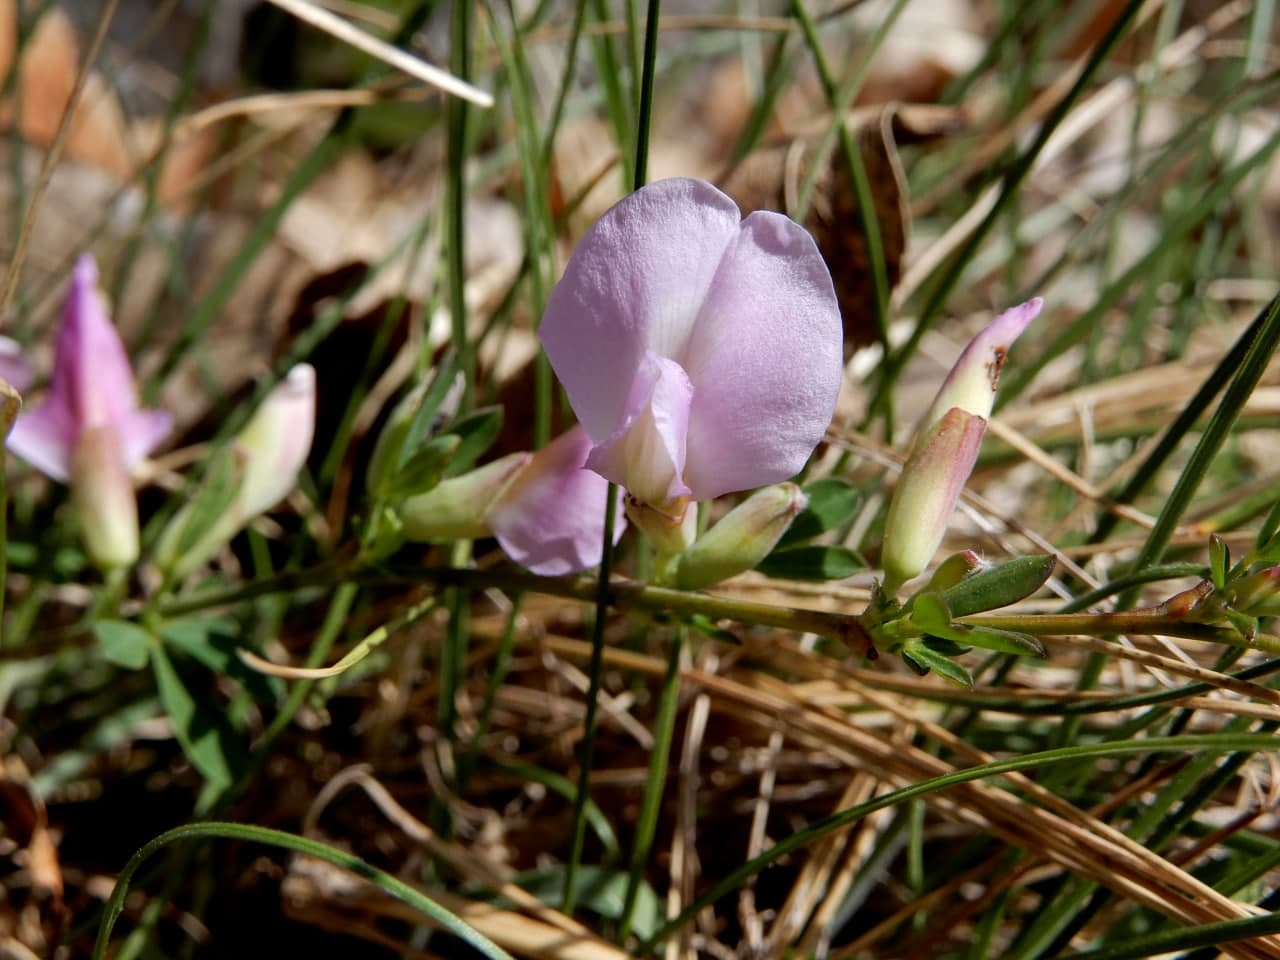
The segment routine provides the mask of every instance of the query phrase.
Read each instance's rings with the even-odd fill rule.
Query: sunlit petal
[[[664,180],[629,195],[604,214],[580,242],[550,297],[538,335],[580,421],[598,444],[611,437],[624,413],[635,372],[647,352],[680,361],[723,254],[738,234],[740,214],[732,200],[710,184],[694,179]]]
[[[574,573],[600,563],[608,482],[598,474],[583,467],[592,441],[581,426],[571,429],[534,454],[531,461],[506,490],[487,517],[488,523],[507,555],[536,574],[552,576]],[[626,527],[620,508],[616,510],[615,543]]]
[[[829,274],[814,241],[799,225],[776,213],[755,213],[747,218],[722,263],[702,309],[687,354],[686,369],[695,389],[689,419],[686,482],[698,500],[790,479],[801,470],[831,421],[842,376],[842,323]]]

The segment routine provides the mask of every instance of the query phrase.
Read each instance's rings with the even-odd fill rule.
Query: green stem
[[[617,504],[617,485],[608,484],[601,562],[597,579],[591,656],[588,671],[588,686],[577,792],[574,799],[572,838],[569,858],[566,865],[562,910],[567,915],[573,915],[576,879],[586,828],[585,811],[588,798],[596,732],[596,719],[602,672],[604,636],[611,589],[610,578]],[[649,0],[636,133],[634,190],[639,190],[646,183],[660,0]]]
[[[637,824],[628,880],[617,940],[624,945],[631,931],[639,891],[652,847],[666,782],[680,690],[680,662],[685,633],[685,627],[678,627],[672,640],[654,727],[654,743],[650,757],[647,780],[641,810]]]
[[[571,917],[574,909],[576,877],[580,862],[586,827],[586,808],[589,800],[590,776],[594,755],[597,710],[601,684],[604,640],[608,609],[617,501],[617,485],[608,483],[601,563],[595,586],[595,615],[593,625],[591,653],[588,670],[588,686],[584,720],[584,733],[579,761],[579,773],[573,806],[571,847],[566,866],[561,912]]]
[[[475,355],[467,336],[465,292],[465,166],[469,109],[467,102],[459,97],[450,97],[447,109],[447,159],[448,289],[452,343],[458,354],[458,364],[463,376],[463,397],[459,411],[464,412],[472,405],[475,376]],[[464,81],[469,80],[471,73],[471,3],[466,0],[455,0],[451,13],[451,42],[450,67],[453,74]]]

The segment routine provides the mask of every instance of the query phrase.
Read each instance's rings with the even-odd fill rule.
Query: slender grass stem
[[[680,692],[680,663],[687,630],[679,626],[673,633],[653,731],[654,738],[641,810],[637,822],[627,885],[619,922],[618,943],[624,944],[630,934],[640,889],[649,860],[665,789]]]
[[[608,486],[601,562],[597,579],[591,656],[588,671],[588,687],[577,791],[574,800],[571,848],[566,867],[562,903],[563,913],[572,916],[575,899],[575,886],[586,828],[585,807],[589,796],[590,776],[596,736],[596,719],[601,680],[604,638],[609,602],[613,547],[617,505],[617,486],[611,482]],[[634,190],[639,190],[646,182],[660,6],[660,0],[649,0],[647,13],[636,137]]]

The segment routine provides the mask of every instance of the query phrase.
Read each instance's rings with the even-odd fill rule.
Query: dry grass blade
[[[494,102],[491,94],[389,44],[361,30],[329,11],[306,0],[269,0],[274,4],[297,18],[374,57],[393,67],[445,92],[485,108],[492,107]]]

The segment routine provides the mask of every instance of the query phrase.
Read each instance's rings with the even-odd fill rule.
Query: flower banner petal
[[[757,211],[743,221],[739,236],[724,258],[703,306],[685,357],[685,369],[696,388],[690,412],[685,480],[698,501],[789,479],[801,470],[832,419],[842,377],[842,327],[831,278],[814,241],[802,227],[780,214]]]
[[[626,197],[604,214],[581,240],[549,299],[538,335],[580,421],[598,444],[608,439],[622,417],[635,371],[646,351],[677,359],[683,354],[701,305],[716,274],[722,256],[738,234],[740,213],[732,200],[707,182],[684,178],[659,181]]]

